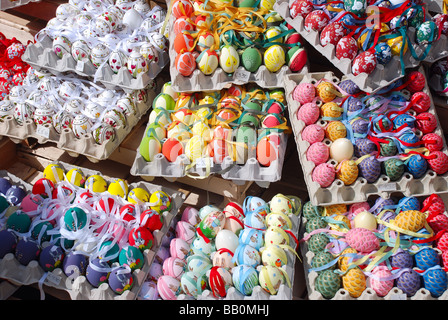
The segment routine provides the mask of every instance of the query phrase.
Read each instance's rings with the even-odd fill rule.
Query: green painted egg
[[[380,153],[381,155],[386,157],[389,156],[393,156],[397,154],[398,150],[396,145],[393,141],[393,140],[389,138],[387,138],[383,139],[389,141],[389,143],[380,143]]]
[[[323,297],[327,299],[332,299],[335,295],[337,291],[341,288],[341,284],[342,282],[340,276],[332,270],[325,270],[319,274],[315,281],[315,289],[322,294]]]
[[[367,4],[365,0],[344,0],[344,8],[345,10],[353,13],[356,15],[362,15],[366,10]]]
[[[327,222],[326,222],[320,217],[313,217],[307,221],[305,228],[307,233],[309,233],[315,230],[325,228],[327,227]]]
[[[241,58],[242,64],[245,69],[250,72],[256,72],[259,68],[262,63],[262,56],[260,52],[257,48],[251,47],[247,47],[243,52]]]
[[[152,104],[153,110],[159,108],[165,109],[168,110],[174,110],[175,106],[175,101],[171,95],[167,93],[159,93],[154,99]]]
[[[391,158],[393,159],[389,159],[384,162],[384,170],[385,174],[389,177],[391,181],[395,181],[401,178],[405,170],[405,166],[403,161],[396,159]]]
[[[149,162],[153,160],[155,155],[159,153],[161,153],[162,147],[162,146],[159,140],[154,136],[149,136],[149,137],[145,135],[142,139],[142,140],[139,147],[139,152],[145,161]]]
[[[324,266],[328,264],[332,261],[334,260],[334,258],[332,254],[326,251],[320,251],[314,254],[316,255],[312,258],[311,263],[311,267],[314,268],[319,268]],[[323,271],[330,270],[334,270],[336,268],[336,264],[333,264]],[[318,273],[322,272],[322,271],[318,271],[316,270]]]
[[[319,233],[311,236],[307,242],[309,251],[316,253],[324,250],[326,246],[330,241],[328,237],[328,236],[323,233]]]
[[[311,202],[310,200],[303,205],[303,211],[302,213],[304,218],[305,218],[308,220],[314,217],[318,217],[322,216],[323,212],[324,212],[324,208],[320,206],[314,206]]]
[[[438,29],[436,24],[432,21],[425,21],[417,28],[416,33],[416,43],[424,45],[432,42],[437,39],[438,33]]]

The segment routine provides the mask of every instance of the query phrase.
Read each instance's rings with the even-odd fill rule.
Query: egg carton
[[[349,58],[338,59],[335,54],[335,46],[331,44],[326,45],[325,47],[320,44],[320,39],[319,32],[313,31],[309,32],[304,29],[304,19],[300,16],[293,18],[290,15],[289,0],[278,0],[274,5],[274,10],[278,12],[285,20],[290,25],[307,41],[319,52],[326,58],[349,79],[356,83],[361,90],[369,93],[373,93],[401,78],[405,76],[402,72],[400,60],[398,56],[393,56],[390,62],[385,66],[378,64],[373,72],[369,74],[363,73],[355,76],[352,72],[352,62]],[[431,63],[448,56],[448,40],[445,35],[441,35],[440,39],[433,43],[431,48],[428,54],[423,61]],[[404,65],[406,69],[418,67],[421,61],[416,60],[412,55],[409,49],[403,56]],[[424,52],[425,46],[419,45],[411,43],[418,57]],[[406,32],[409,39],[415,39],[415,28],[409,27]]]
[[[24,181],[18,177],[6,170],[0,170],[0,178],[4,178],[10,181],[12,185],[16,185],[20,187],[24,190],[29,193],[32,191],[32,185]]]
[[[297,257],[287,249],[286,253],[287,257],[287,264],[282,267],[290,279],[291,284],[291,288],[286,284],[281,284],[276,295],[272,295],[266,291],[259,285],[254,287],[251,295],[245,296],[234,287],[228,289],[226,297],[222,298],[215,297],[211,291],[207,289],[202,292],[197,298],[197,300],[223,300],[227,301],[232,300],[269,300],[273,301],[278,300],[292,300],[294,279],[295,272],[294,268]],[[295,237],[298,237],[301,223],[301,215],[295,215],[291,214],[287,216],[291,219],[292,225],[291,230]],[[193,297],[185,294],[180,294],[176,300],[195,300]],[[289,235],[290,239],[290,243],[294,243],[294,239]]]
[[[31,2],[41,2],[41,0],[1,0],[0,3],[0,10],[2,10],[2,11],[17,7],[21,6],[26,5]]]
[[[448,192],[448,172],[442,175],[438,175],[433,171],[428,168],[427,172],[422,178],[414,179],[412,175],[406,172],[403,175],[398,181],[390,181],[388,176],[381,174],[378,180],[373,183],[369,183],[362,177],[358,177],[356,181],[351,185],[345,186],[343,182],[336,178],[330,186],[326,188],[322,188],[318,183],[313,181],[311,177],[311,173],[315,166],[313,162],[306,159],[306,152],[310,144],[306,141],[302,140],[301,133],[305,126],[304,122],[297,119],[296,114],[301,105],[291,97],[296,85],[302,82],[312,83],[324,78],[338,84],[340,80],[331,72],[324,73],[312,73],[305,75],[296,75],[285,77],[285,89],[288,106],[289,117],[297,148],[299,159],[304,175],[305,182],[309,193],[310,201],[315,205],[328,206],[328,205],[344,203],[348,204],[366,201],[371,196],[378,195],[384,198],[389,198],[392,193],[397,192],[403,193],[406,196],[417,196],[426,195],[434,193],[439,194]],[[436,111],[427,80],[423,91],[429,95],[431,99],[431,106],[428,111],[436,117],[438,125],[434,132],[442,137],[444,146],[442,150],[447,155],[448,150],[444,135]],[[317,124],[324,126],[327,125],[325,121],[318,120]],[[330,147],[331,142],[328,138],[323,141]],[[335,161],[330,158],[329,163],[335,165]],[[424,70],[421,66],[419,70],[424,74]]]
[[[136,115],[126,115],[126,127],[122,126],[115,128],[115,139],[106,141],[102,144],[96,143],[91,133],[85,135],[77,138],[70,128],[63,129],[60,133],[56,132],[52,124],[41,125],[37,126],[31,118],[24,121],[23,125],[18,125],[13,116],[9,115],[2,119],[0,127],[0,135],[9,137],[15,143],[19,143],[28,138],[35,138],[40,145],[49,142],[56,143],[59,148],[64,150],[73,157],[77,157],[84,154],[90,161],[95,162],[107,159],[119,146],[140,120],[147,112],[150,109],[152,101],[156,95],[154,90],[146,90],[147,94],[147,102],[140,101],[136,103]]]
[[[285,133],[280,133],[281,141],[277,159],[271,162],[270,166],[262,166],[258,161],[255,154],[248,158],[245,164],[240,164],[234,161],[231,156],[225,157],[221,164],[215,163],[212,158],[206,157],[198,159],[194,165],[185,154],[179,155],[174,162],[169,162],[163,154],[159,153],[155,155],[151,162],[147,162],[141,155],[138,147],[136,154],[130,173],[135,176],[141,176],[146,178],[159,177],[163,177],[170,181],[186,176],[204,178],[210,175],[220,175],[227,180],[231,180],[236,184],[243,184],[247,181],[253,181],[262,187],[267,188],[271,182],[280,181],[288,137]]]
[[[186,77],[180,74],[174,66],[174,62],[177,55],[174,49],[174,40],[175,36],[174,32],[170,32],[169,39],[169,49],[170,63],[169,70],[171,78],[171,85],[174,91],[179,93],[183,92],[200,91],[215,91],[230,87],[233,84],[241,85],[252,82],[264,88],[275,88],[282,87],[282,80],[284,76],[297,73],[290,70],[286,63],[279,71],[272,73],[262,64],[254,74],[248,71],[240,65],[235,72],[231,74],[224,72],[220,66],[210,75],[206,75],[196,68],[190,76]],[[299,74],[305,74],[309,72],[309,65],[307,61],[304,67],[300,70]],[[175,17],[172,15],[169,19],[169,25],[174,26]]]
[[[95,80],[102,84],[108,89],[112,90],[121,89],[128,93],[137,90],[145,89],[158,75],[168,63],[169,59],[168,53],[164,51],[159,53],[159,58],[157,63],[150,63],[148,72],[139,74],[135,79],[126,68],[121,68],[118,73],[114,73],[107,63],[96,75],[97,69],[90,61],[84,63],[76,61],[71,54],[66,54],[61,58],[57,57],[56,53],[52,50],[52,39],[47,35],[43,35],[41,39],[35,43],[30,43],[22,57],[22,60],[38,71],[47,71],[57,76],[69,73],[73,73],[79,76]]]
[[[441,296],[437,298],[433,297],[427,289],[421,287],[412,297],[408,297],[402,290],[394,286],[387,295],[383,297],[379,296],[370,286],[369,280],[367,282],[367,287],[360,296],[361,297],[355,298],[351,297],[347,290],[341,287],[336,293],[334,297],[330,300],[448,300],[448,290],[444,292]],[[303,258],[304,256],[303,264],[305,279],[309,300],[328,300],[319,292],[315,288],[315,283],[318,273],[314,270],[312,270],[311,262],[315,255],[313,251],[309,251],[307,242],[302,242],[300,246],[300,251]],[[301,239],[305,238],[309,235],[305,230],[307,219],[303,216],[300,231]],[[447,215],[446,211],[444,214]]]
[[[149,272],[152,263],[158,249],[162,245],[162,240],[168,230],[172,220],[178,213],[179,209],[185,200],[185,194],[176,190],[153,184],[146,182],[137,182],[129,184],[129,190],[139,187],[145,189],[151,193],[158,191],[163,191],[170,195],[173,205],[171,211],[163,213],[163,228],[154,232],[154,245],[151,249],[147,249],[143,252],[145,261],[142,269],[133,271],[134,284],[132,288],[119,295],[113,292],[107,283],[103,283],[97,288],[93,287],[83,275],[73,278],[67,277],[61,268],[57,268],[50,272],[45,272],[36,260],[31,261],[27,266],[20,264],[15,257],[13,253],[6,254],[3,259],[0,259],[0,277],[8,280],[14,284],[23,285],[39,284],[40,289],[44,285],[68,292],[72,300],[135,300]],[[57,161],[52,164],[58,164],[64,169],[64,173],[73,168],[80,168],[86,176],[95,175],[95,174],[103,176],[109,184],[113,179],[105,176],[101,174],[101,172]]]
[[[443,13],[444,11],[444,0],[427,0],[425,1],[424,1],[426,5],[428,10],[432,12],[439,13]]]

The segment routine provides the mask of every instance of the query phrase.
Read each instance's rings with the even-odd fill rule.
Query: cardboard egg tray
[[[443,6],[444,0],[424,0],[425,4],[426,4],[429,11],[437,13],[443,13],[444,11]]]
[[[0,3],[0,10],[2,10],[2,11],[17,7],[25,5],[31,2],[39,2],[42,0],[1,0]]]
[[[161,246],[162,240],[168,230],[172,220],[177,214],[185,199],[185,195],[181,192],[157,185],[145,182],[138,182],[129,184],[129,190],[139,187],[145,189],[151,193],[160,190],[164,191],[171,197],[173,205],[171,211],[163,213],[163,225],[162,229],[154,232],[154,246],[150,249],[144,250],[144,257],[145,261],[142,269],[138,269],[133,272],[134,282],[133,287],[120,295],[113,292],[107,283],[103,283],[97,288],[93,287],[87,280],[85,276],[81,275],[73,279],[68,278],[61,268],[57,268],[51,272],[45,272],[40,266],[37,260],[33,260],[26,266],[20,264],[12,253],[7,254],[3,259],[0,259],[0,277],[8,280],[13,283],[20,285],[27,285],[39,283],[40,286],[44,285],[68,292],[72,300],[132,300],[136,299],[143,283],[148,275],[151,265],[158,249]],[[108,178],[97,171],[75,166],[61,162],[54,162],[61,166],[65,172],[73,168],[80,168],[86,176],[97,174],[103,176],[109,184],[113,178]]]
[[[225,298],[216,298],[211,291],[207,289],[202,292],[202,294],[198,295],[197,300],[272,300],[270,301],[279,300],[292,300],[292,296],[293,288],[291,288],[285,283],[280,286],[276,295],[272,295],[266,291],[259,285],[255,286],[251,295],[250,296],[246,296],[241,293],[234,287],[229,288]],[[294,268],[297,257],[287,249],[286,253],[288,259],[286,264],[282,268],[287,274],[290,280],[292,287],[294,283]],[[291,219],[292,225],[291,231],[296,237],[298,236],[301,222],[301,215],[297,216],[291,214],[287,216]],[[182,294],[178,296],[178,300],[195,300],[192,296]],[[295,243],[291,236],[290,234],[290,243]]]
[[[367,287],[363,292],[360,297],[354,298],[349,295],[348,291],[341,287],[336,293],[334,297],[330,300],[448,300],[448,290],[444,292],[441,296],[437,298],[433,297],[427,289],[421,288],[417,291],[415,295],[411,297],[407,297],[405,293],[400,289],[394,286],[387,295],[383,297],[379,296],[370,286],[369,281],[367,281]],[[316,271],[312,270],[311,262],[315,255],[313,251],[309,251],[307,242],[302,242],[300,246],[300,250],[302,257],[304,257],[303,265],[305,274],[306,285],[308,292],[308,298],[311,300],[327,300],[322,294],[315,289],[315,281],[318,275]],[[300,230],[301,239],[307,236],[308,234],[305,230],[306,222],[306,218],[302,217],[302,222]],[[443,214],[447,215],[447,211]],[[446,204],[446,199],[443,200]]]
[[[146,178],[153,177],[163,177],[171,181],[186,176],[205,178],[209,175],[220,175],[227,180],[231,180],[236,184],[243,184],[247,181],[253,181],[262,187],[267,188],[271,182],[279,181],[281,178],[285,152],[288,139],[286,133],[280,133],[281,141],[277,159],[271,162],[270,166],[262,166],[258,161],[254,153],[244,164],[236,163],[231,156],[224,157],[222,164],[214,163],[212,158],[206,157],[199,159],[193,165],[189,158],[184,154],[179,155],[174,162],[169,162],[162,153],[156,154],[151,162],[147,162],[141,155],[138,147],[133,164],[130,171],[133,176],[141,176]]]
[[[326,58],[336,67],[349,79],[356,83],[361,90],[369,93],[373,93],[399,79],[405,76],[401,71],[401,64],[398,56],[393,56],[390,62],[385,66],[378,64],[374,71],[370,74],[363,73],[355,76],[352,72],[352,62],[349,58],[339,59],[335,56],[335,45],[329,44],[324,47],[320,44],[320,37],[319,32],[313,31],[309,32],[304,29],[304,20],[300,15],[293,19],[290,15],[290,9],[288,0],[279,0],[274,5],[274,9],[296,30],[319,52]],[[448,40],[445,35],[441,35],[440,39],[432,43],[432,46],[427,56],[423,61],[430,63],[448,56]],[[420,62],[411,55],[410,50],[407,50],[403,57],[406,69],[413,68],[419,66]],[[425,50],[425,46],[423,46],[412,43],[415,51],[418,56]],[[409,27],[406,32],[409,39],[415,39],[415,28]]]
[[[115,128],[115,139],[106,141],[102,144],[97,144],[94,139],[91,133],[85,135],[78,138],[75,136],[71,128],[63,129],[60,134],[55,130],[52,124],[46,124],[41,126],[37,126],[33,119],[28,119],[21,125],[19,126],[12,115],[7,116],[0,121],[0,135],[9,137],[13,142],[18,143],[28,138],[36,138],[39,144],[50,142],[56,143],[59,148],[64,150],[72,156],[76,157],[80,155],[85,155],[90,161],[95,162],[106,159],[115,151],[135,126],[151,107],[152,101],[156,95],[154,91],[147,89],[147,102],[136,102],[137,114],[126,116],[126,127],[122,126]]]
[[[78,62],[73,58],[71,54],[66,54],[61,58],[57,57],[56,53],[52,50],[52,40],[48,35],[44,35],[40,41],[28,45],[26,50],[21,59],[26,62],[31,66],[38,71],[42,70],[46,70],[57,76],[68,73],[73,73],[86,78],[94,79],[97,70],[95,66],[89,61],[85,63]],[[135,79],[126,68],[121,68],[118,73],[114,73],[108,63],[101,69],[96,79],[99,83],[103,84],[106,88],[112,90],[121,89],[127,92],[144,89],[151,83],[168,63],[170,56],[164,51],[159,53],[159,58],[157,63],[150,63],[148,72],[139,74]]]
[[[182,76],[173,65],[177,54],[174,49],[174,32],[170,32],[169,41],[169,49],[170,63],[169,68],[171,79],[171,84],[174,91],[178,92],[203,91],[214,91],[229,87],[233,84],[241,85],[251,82],[255,83],[264,88],[275,88],[282,87],[282,80],[285,75],[296,74],[296,72],[291,71],[286,63],[279,71],[274,73],[270,72],[263,63],[256,72],[252,73],[246,70],[243,66],[239,66],[233,74],[228,74],[222,70],[220,66],[210,75],[205,75],[197,67],[189,77]],[[308,61],[300,71],[299,74],[305,74],[309,72]],[[169,25],[174,26],[175,17],[171,16],[169,19]]]
[[[415,196],[426,195],[434,193],[438,194],[448,192],[448,172],[442,175],[438,175],[429,168],[424,176],[418,179],[414,179],[412,175],[406,172],[403,175],[398,181],[391,181],[386,175],[381,174],[378,180],[373,183],[369,183],[362,177],[358,177],[356,181],[352,184],[347,186],[340,180],[336,178],[330,186],[326,188],[322,188],[318,183],[312,180],[311,174],[315,166],[313,162],[307,160],[306,153],[310,143],[301,139],[301,133],[305,126],[304,122],[297,119],[296,114],[301,105],[292,98],[293,91],[297,84],[302,82],[311,83],[312,81],[316,82],[321,79],[325,79],[339,83],[340,80],[330,72],[326,73],[311,73],[307,75],[296,75],[285,77],[285,89],[288,106],[289,117],[294,135],[296,143],[298,154],[311,202],[315,205],[327,206],[328,205],[344,203],[356,203],[366,201],[371,195],[378,195],[384,198],[389,198],[392,192],[400,192],[407,196]],[[438,134],[442,137],[444,144],[442,151],[447,154],[448,150],[444,135],[440,125],[430,91],[428,87],[427,81],[423,91],[429,95],[431,99],[431,106],[428,112],[432,113],[437,118],[438,126],[434,132]],[[327,125],[325,121],[318,120],[317,123],[323,126]],[[330,146],[332,142],[326,138],[323,142]],[[335,165],[335,160],[329,159],[329,163]],[[424,74],[423,67],[418,70]]]

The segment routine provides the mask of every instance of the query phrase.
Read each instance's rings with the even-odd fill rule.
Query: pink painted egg
[[[354,249],[362,253],[369,253],[380,248],[379,240],[376,236],[373,231],[363,228],[351,228],[346,234],[345,239],[348,245]]]
[[[309,83],[300,83],[295,87],[292,95],[294,100],[299,102],[301,104],[312,102],[313,100],[316,96],[316,90],[313,84]]]
[[[308,161],[312,161],[316,166],[325,162],[329,159],[329,148],[325,143],[321,142],[317,142],[310,145],[306,152],[306,157]]]
[[[334,180],[336,175],[334,166],[328,163],[322,163],[315,167],[312,173],[312,180],[318,183],[321,187],[325,188],[331,185],[331,184]]]
[[[387,295],[394,286],[394,282],[391,271],[387,267],[383,266],[376,266],[372,271],[372,275],[368,278],[370,282],[370,287],[376,292],[378,296],[383,297]]]
[[[303,129],[301,136],[302,140],[309,142],[311,144],[318,142],[322,142],[324,140],[325,136],[325,129],[321,126],[316,124],[312,124],[307,126]]]
[[[297,113],[297,118],[298,120],[302,120],[306,125],[310,125],[315,123],[319,118],[320,114],[320,110],[317,104],[312,102],[308,103],[306,103],[300,107],[300,108]]]

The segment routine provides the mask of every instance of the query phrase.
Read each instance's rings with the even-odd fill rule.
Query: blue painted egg
[[[379,42],[375,47],[375,55],[379,64],[385,65],[391,61],[392,57],[392,52],[390,47],[387,43],[383,42]]]
[[[426,160],[422,156],[417,154],[414,154],[405,161],[406,168],[407,166],[407,171],[416,179],[418,179],[422,177],[426,172],[428,167],[428,164]]]
[[[440,268],[435,268],[427,271],[423,276],[424,287],[430,292],[433,297],[440,297],[447,289],[447,285],[448,281],[446,272],[442,268],[438,267]]]
[[[414,256],[416,267],[422,270],[426,270],[439,264],[440,258],[438,253],[435,249],[428,247],[426,247],[421,250],[417,252]]]

